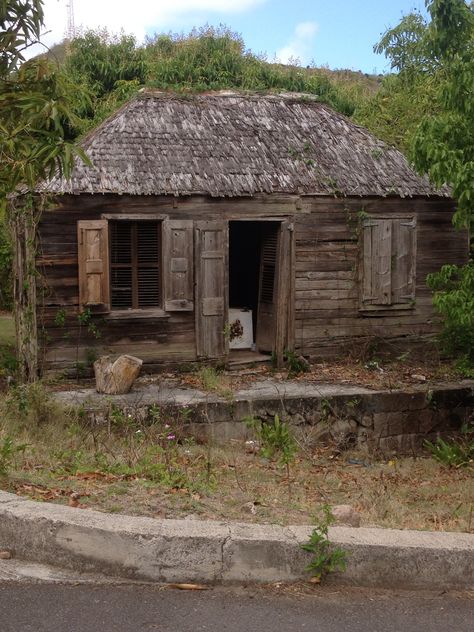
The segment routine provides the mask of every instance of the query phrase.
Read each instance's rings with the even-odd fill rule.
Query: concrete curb
[[[301,549],[300,544],[308,540],[312,527],[264,525],[183,520],[157,520],[149,518],[107,514],[87,509],[77,509],[23,499],[13,494],[0,492],[0,548],[9,549],[19,558],[89,573],[99,573],[115,577],[162,582],[202,582],[215,583],[295,581],[307,577],[303,570],[312,556]],[[346,572],[331,575],[328,579],[333,583],[383,587],[431,589],[474,589],[474,535],[456,533],[406,531],[383,529],[332,527],[329,540],[348,551],[348,564]]]

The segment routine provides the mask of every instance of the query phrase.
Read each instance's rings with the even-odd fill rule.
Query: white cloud
[[[312,53],[314,43],[319,27],[316,22],[302,22],[296,25],[292,38],[287,44],[276,52],[276,59],[282,63],[286,63],[297,60],[304,65],[311,62],[313,56]]]
[[[247,11],[261,4],[267,0],[131,0],[75,0],[74,4],[75,24],[76,28],[105,28],[112,33],[119,33],[122,29],[127,33],[135,34],[139,41],[143,40],[148,29],[167,30],[180,19],[193,12],[237,13]],[[66,29],[68,0],[44,0],[45,18],[45,29],[46,33],[42,39],[43,43],[50,45],[63,39]]]

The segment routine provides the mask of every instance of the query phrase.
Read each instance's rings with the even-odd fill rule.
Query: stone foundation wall
[[[342,450],[352,447],[364,448],[371,453],[410,455],[420,454],[425,440],[434,441],[440,436],[450,436],[459,432],[463,424],[468,421],[474,410],[474,397],[472,388],[449,388],[415,393],[405,392],[378,392],[351,397],[344,396],[309,401],[301,399],[285,401],[278,411],[260,402],[254,408],[254,415],[263,419],[271,420],[276,412],[300,427],[309,441],[331,443]]]
[[[434,441],[440,436],[451,436],[459,432],[463,424],[473,417],[474,405],[474,387],[471,383],[448,385],[432,389],[422,388],[411,391],[379,391],[325,396],[276,396],[261,398],[226,400],[210,397],[204,401],[190,402],[184,406],[187,410],[186,421],[188,431],[199,440],[212,436],[215,440],[240,439],[249,438],[251,434],[245,422],[246,418],[253,417],[271,423],[276,415],[292,424],[296,432],[308,444],[327,443],[342,451],[352,447],[364,449],[371,453],[410,455],[420,454],[425,440]],[[114,406],[122,409],[124,413],[146,420],[149,416],[150,403],[139,402],[131,406],[125,402],[119,406],[115,401]],[[84,410],[91,423],[106,423],[109,411],[95,407]],[[183,406],[171,401],[158,405],[166,407],[166,415],[182,414]]]

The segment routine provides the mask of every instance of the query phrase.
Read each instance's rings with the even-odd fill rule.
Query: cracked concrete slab
[[[0,548],[10,550],[17,557],[33,563],[51,564],[80,573],[93,573],[119,578],[159,582],[200,582],[217,583],[293,581],[307,577],[304,570],[312,555],[301,549],[301,544],[308,541],[312,526],[259,525],[191,520],[156,520],[151,518],[110,515],[87,509],[78,509],[20,499],[11,494],[0,492]],[[366,586],[435,589],[474,589],[474,534],[423,532],[378,529],[334,527],[330,529],[330,541],[348,552],[347,572],[333,574],[329,579],[332,583]]]

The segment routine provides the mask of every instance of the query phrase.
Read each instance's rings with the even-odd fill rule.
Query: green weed
[[[14,439],[10,436],[6,436],[0,443],[0,476],[7,476],[9,470],[13,463],[14,459],[17,454],[22,453],[26,450],[28,444],[16,444]]]
[[[335,521],[329,505],[324,505],[322,509],[322,514],[311,534],[309,541],[301,545],[302,549],[313,554],[313,558],[307,566],[305,570],[309,572],[311,576],[320,580],[327,574],[337,570],[345,571],[347,561],[347,553],[341,548],[332,546],[328,536],[329,526]]]
[[[263,457],[271,460],[276,458],[279,464],[286,469],[287,482],[288,488],[288,495],[291,500],[291,488],[290,467],[294,463],[297,452],[297,445],[290,428],[289,424],[281,420],[278,414],[275,413],[273,423],[266,423],[254,417],[247,417],[245,421],[248,427],[254,431],[260,444],[260,450]]]
[[[434,459],[446,466],[455,468],[471,466],[474,462],[474,425],[464,425],[461,430],[461,433],[459,438],[448,441],[438,438],[435,443],[428,441],[424,442],[425,447],[429,450]]]

